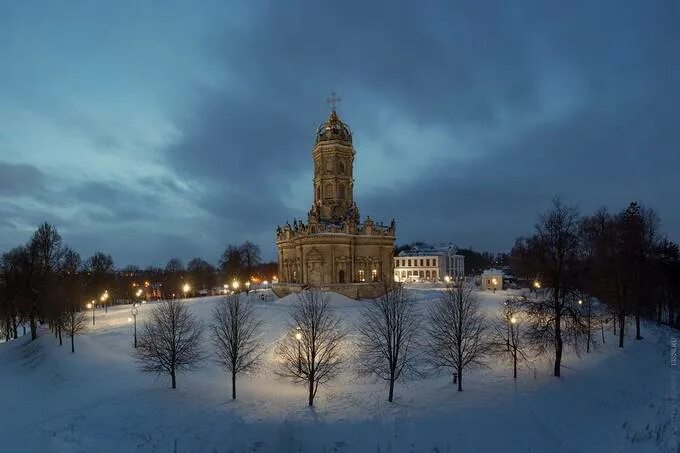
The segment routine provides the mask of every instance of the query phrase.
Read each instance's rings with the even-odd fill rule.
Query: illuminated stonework
[[[356,298],[376,297],[383,291],[385,281],[393,281],[393,252],[395,237],[395,224],[393,219],[389,226],[377,223],[368,217],[361,223],[359,211],[353,198],[353,163],[355,152],[349,127],[339,119],[334,109],[328,119],[317,129],[316,140],[312,153],[314,165],[313,192],[313,203],[308,215],[307,223],[295,220],[276,229],[276,241],[278,250],[279,282],[274,289],[279,296],[298,291],[306,286],[320,287]]]

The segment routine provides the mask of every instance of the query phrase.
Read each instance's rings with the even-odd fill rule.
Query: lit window
[[[377,269],[372,269],[371,274],[372,281],[377,281],[377,277],[378,273],[377,274]]]
[[[362,268],[362,270],[358,270],[358,278],[360,282],[365,282],[365,272]]]

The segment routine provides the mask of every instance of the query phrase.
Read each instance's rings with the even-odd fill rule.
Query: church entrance
[[[339,275],[338,279],[339,283],[345,283],[345,273],[344,269],[342,269],[339,271]]]

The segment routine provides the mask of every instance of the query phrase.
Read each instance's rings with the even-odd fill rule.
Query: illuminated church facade
[[[393,281],[393,255],[396,228],[394,220],[388,225],[376,222],[368,217],[362,222],[353,195],[354,184],[353,167],[355,154],[350,127],[339,119],[334,108],[328,119],[318,127],[312,154],[314,168],[313,187],[313,201],[306,223],[296,220],[276,229],[276,243],[278,251],[279,281],[274,290],[277,295],[282,296],[309,287],[318,287],[354,298],[370,298],[378,296],[384,291],[385,283]]]

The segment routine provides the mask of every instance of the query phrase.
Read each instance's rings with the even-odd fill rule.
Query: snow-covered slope
[[[680,372],[670,362],[671,330],[645,324],[644,341],[628,340],[623,351],[616,347],[612,333],[606,332],[606,343],[580,358],[567,354],[561,379],[552,378],[550,362],[538,363],[535,371],[523,369],[515,383],[507,366],[491,361],[489,368],[466,375],[464,392],[458,393],[447,376],[435,376],[396,385],[396,403],[387,403],[385,384],[356,377],[351,360],[343,376],[318,392],[315,409],[308,409],[304,388],[275,376],[274,343],[288,332],[288,311],[295,298],[291,296],[271,302],[256,301],[258,313],[265,322],[264,337],[267,347],[265,366],[254,376],[242,376],[238,383],[239,400],[231,401],[228,377],[217,365],[209,361],[199,370],[178,375],[178,390],[170,390],[166,376],[158,378],[139,372],[132,358],[132,324],[128,321],[129,307],[111,307],[107,315],[98,310],[96,327],[77,339],[75,355],[66,344],[62,348],[47,331],[34,343],[25,338],[0,345],[0,452],[156,451],[227,452],[257,451],[268,452],[463,452],[468,451],[569,452],[676,451],[680,442],[680,428],[671,421],[677,410]],[[345,319],[350,332],[359,315],[361,303],[334,294],[332,304]],[[206,325],[217,298],[188,299],[187,303]],[[484,309],[491,314],[508,294],[500,291],[495,294],[480,294]],[[413,290],[421,304],[427,305],[439,292],[435,289]],[[142,305],[138,319],[141,324],[153,305]]]

